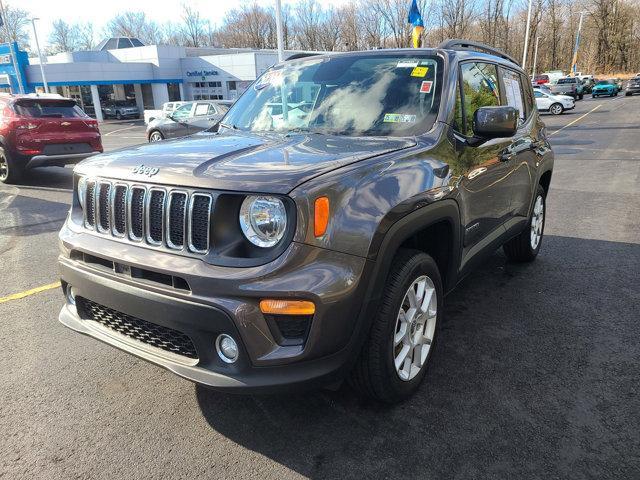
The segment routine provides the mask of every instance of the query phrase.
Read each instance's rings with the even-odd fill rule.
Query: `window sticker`
[[[402,60],[397,62],[397,68],[413,68],[418,66],[418,61],[416,60]]]
[[[433,82],[431,81],[424,81],[421,83],[420,92],[421,93],[430,93],[433,85]]]
[[[428,67],[423,67],[418,66],[414,67],[411,73],[412,78],[413,77],[425,77],[428,71]]]
[[[256,83],[254,87],[255,90],[260,90],[270,85],[277,86],[282,83],[282,71],[278,70],[268,72],[261,77]]]
[[[393,113],[386,113],[384,116],[383,122],[388,123],[416,123],[416,115],[397,114]]]

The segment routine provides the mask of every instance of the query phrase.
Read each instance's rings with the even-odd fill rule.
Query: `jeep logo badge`
[[[147,176],[150,177],[158,173],[159,169],[156,167],[149,167],[144,165],[141,165],[134,167],[132,171],[133,174],[142,174]]]

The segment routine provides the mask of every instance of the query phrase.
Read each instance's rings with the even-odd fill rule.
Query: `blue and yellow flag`
[[[421,35],[424,30],[424,25],[422,17],[417,4],[417,0],[413,0],[409,11],[408,18],[408,23],[413,25],[412,38],[413,44],[413,48],[420,48],[420,39]]]

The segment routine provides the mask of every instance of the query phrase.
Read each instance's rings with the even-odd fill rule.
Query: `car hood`
[[[85,160],[76,167],[75,171],[80,174],[131,181],[150,182],[158,184],[213,189],[269,193],[287,193],[300,184],[314,177],[343,166],[378,155],[416,146],[414,138],[374,137],[357,137],[311,134],[275,135],[259,135],[242,132],[219,133],[203,133],[178,139],[148,144],[98,155]],[[147,169],[135,168],[144,165]]]

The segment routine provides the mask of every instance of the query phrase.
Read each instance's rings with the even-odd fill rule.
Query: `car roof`
[[[473,50],[459,49],[423,48],[416,49],[412,48],[399,48],[395,49],[383,49],[360,51],[317,53],[300,56],[294,55],[290,62],[304,61],[315,58],[352,57],[361,57],[383,55],[388,55],[409,56],[418,54],[421,55],[439,55],[448,57],[459,61],[474,60],[489,61],[495,63],[524,72],[519,65],[500,56]]]

